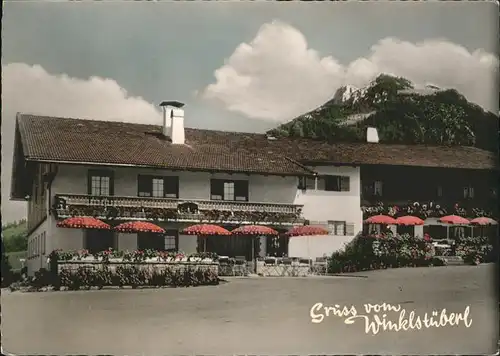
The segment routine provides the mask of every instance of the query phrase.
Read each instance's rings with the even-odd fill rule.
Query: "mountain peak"
[[[358,100],[366,92],[366,88],[361,89],[352,85],[344,85],[337,89],[332,100],[334,104],[341,105],[350,102],[354,102]]]

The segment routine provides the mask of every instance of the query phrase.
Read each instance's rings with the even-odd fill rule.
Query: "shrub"
[[[494,247],[489,243],[488,237],[480,236],[474,237],[466,237],[457,239],[455,247],[456,255],[461,257],[465,263],[472,264],[476,264],[486,262],[493,262],[494,260],[492,252]]]
[[[134,288],[145,286],[157,286],[184,287],[204,285],[217,285],[219,281],[217,274],[213,271],[209,269],[203,269],[198,267],[184,268],[173,268],[157,269],[141,268],[135,265],[128,265],[118,266],[113,270],[106,265],[102,268],[96,269],[89,268],[85,266],[81,266],[75,269],[66,268],[62,268],[58,275],[58,285],[72,290],[87,289],[94,287],[100,289],[105,286],[130,286]]]
[[[413,237],[407,234],[401,235],[383,234],[385,235],[359,235],[346,245],[344,250],[333,253],[329,262],[328,269],[330,273],[351,272],[384,268],[392,268],[414,266],[428,266],[432,264],[435,252],[432,244],[422,239]]]

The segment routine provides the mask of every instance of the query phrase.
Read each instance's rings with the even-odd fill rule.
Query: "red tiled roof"
[[[312,172],[298,163],[280,154],[269,154],[256,150],[252,151],[227,145],[221,142],[198,141],[191,139],[190,130],[186,132],[186,145],[175,145],[161,135],[161,127],[157,126],[105,121],[100,121],[25,115],[18,115],[18,123],[26,159],[40,161],[80,162],[116,165],[135,165],[187,170],[221,171],[286,175],[298,175],[311,174]]]
[[[48,117],[18,114],[18,123],[26,159],[51,161],[82,162],[116,165],[137,165],[166,168],[294,175],[307,174],[311,172],[300,164],[315,163],[348,164],[358,165],[375,164],[474,169],[496,169],[498,160],[496,154],[473,147],[359,143],[328,143],[307,139],[278,138],[274,140],[270,139],[264,134],[228,132],[185,128],[186,145],[174,145],[161,136],[161,126],[104,121]]]

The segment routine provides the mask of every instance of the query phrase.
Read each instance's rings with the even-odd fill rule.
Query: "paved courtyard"
[[[103,354],[126,355],[209,354],[216,355],[241,354],[438,354],[493,354],[498,337],[498,312],[494,280],[494,265],[482,265],[477,267],[467,266],[385,270],[362,273],[349,277],[271,278],[231,278],[220,286],[175,289],[113,290],[39,293],[2,293],[2,341],[4,350],[16,354]],[[382,331],[375,335],[365,333],[365,324],[361,319],[350,325],[344,324],[343,319],[335,316],[327,317],[320,323],[311,323],[310,308],[319,301],[327,306],[355,306],[359,314],[365,314],[363,303],[383,303],[400,304],[409,314],[413,309],[417,315],[445,308],[450,312],[462,312],[470,305],[470,329],[463,325],[408,331]],[[400,313],[388,313],[388,320],[397,321]]]

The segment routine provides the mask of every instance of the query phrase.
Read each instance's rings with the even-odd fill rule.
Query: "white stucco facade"
[[[327,166],[325,167],[309,167],[317,172],[321,175],[336,175],[349,177],[349,191],[327,191],[314,189],[300,190],[296,191],[296,198],[294,203],[304,205],[303,210],[303,214],[304,218],[309,220],[311,225],[322,226],[331,230],[331,226],[328,222],[344,222],[349,225],[353,226],[348,235],[336,235],[333,230],[330,235],[316,236],[303,236],[291,237],[289,243],[289,257],[296,257],[314,258],[328,255],[342,248],[347,243],[353,239],[362,229],[362,216],[360,196],[360,167],[336,166]]]
[[[297,177],[267,176],[239,174],[223,174],[219,173],[174,171],[155,169],[120,167],[112,169],[114,173],[114,196],[137,197],[137,175],[179,176],[179,199],[210,199],[210,179],[249,180],[249,202],[293,204],[296,197],[297,185]],[[87,194],[87,173],[88,167],[73,165],[59,165],[58,172],[52,184],[52,194]]]
[[[47,268],[47,257],[51,250],[51,241],[50,237],[49,224],[48,220],[44,220],[28,237],[28,248],[26,261],[25,261],[28,272],[28,275],[32,276],[34,272],[42,268]]]
[[[177,171],[128,167],[101,167],[114,171],[114,195],[124,197],[137,197],[138,175],[171,176],[179,176],[179,199],[210,200],[210,179],[248,180],[248,201],[255,203],[274,203],[303,205],[302,216],[313,224],[328,227],[328,221],[344,222],[354,226],[353,235],[342,236],[330,235],[324,236],[294,237],[290,238],[288,255],[294,257],[307,257],[312,258],[330,254],[339,249],[361,230],[362,216],[360,205],[360,169],[356,167],[309,167],[321,174],[348,176],[350,183],[350,191],[329,191],[313,189],[298,190],[298,177],[289,177],[256,175]],[[31,258],[28,262],[28,267],[31,273],[41,267],[45,267],[47,255],[54,249],[73,250],[85,248],[85,232],[80,229],[57,228],[55,216],[49,213],[46,220],[29,236],[31,238],[45,232],[45,255]],[[57,173],[51,185],[47,210],[53,202],[56,194],[87,194],[87,174],[89,167],[77,165],[59,165]],[[120,250],[132,250],[137,248],[137,234],[118,233],[116,237],[116,247]],[[186,253],[197,252],[197,236],[189,235],[178,235],[178,249]],[[173,229],[172,223],[156,223],[167,229]],[[265,239],[262,239],[262,250],[265,250]]]

